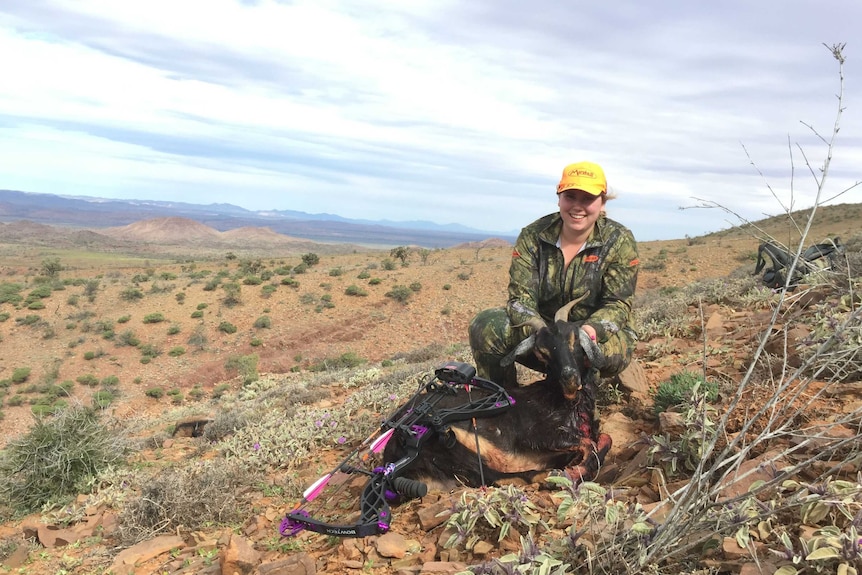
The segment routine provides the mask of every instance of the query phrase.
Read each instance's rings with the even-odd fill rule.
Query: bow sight
[[[510,408],[515,402],[502,387],[491,381],[476,377],[476,368],[463,362],[450,361],[436,369],[433,376],[421,385],[420,389],[382,423],[377,431],[367,438],[333,469],[306,489],[301,499],[282,521],[280,531],[283,536],[292,536],[305,529],[328,535],[344,537],[361,537],[387,532],[391,522],[390,502],[400,499],[422,498],[427,492],[426,484],[401,476],[416,458],[425,442],[437,435],[448,436],[450,423],[496,415]],[[380,454],[394,435],[405,450],[404,455],[395,461],[381,463],[369,469],[362,466]],[[463,405],[452,407],[437,407],[443,398],[455,395],[461,387],[468,392],[468,401]],[[353,508],[354,518],[349,523],[332,516],[345,507]],[[470,393],[471,387],[483,391],[475,400]],[[319,503],[313,511],[308,508],[315,499]],[[358,513],[355,509],[357,491],[359,495]],[[365,478],[364,486],[356,481]]]

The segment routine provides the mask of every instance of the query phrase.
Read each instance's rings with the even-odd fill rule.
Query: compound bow
[[[453,361],[436,369],[434,375],[421,385],[419,390],[381,424],[380,428],[368,437],[331,471],[320,478],[304,491],[302,498],[281,522],[280,531],[283,536],[292,536],[304,529],[323,534],[344,537],[362,537],[387,532],[391,522],[390,503],[400,496],[409,499],[425,496],[428,488],[424,483],[400,476],[419,455],[423,444],[436,434],[447,437],[450,423],[469,420],[479,417],[489,417],[501,413],[514,405],[514,400],[499,384],[477,377],[475,368],[469,364]],[[328,486],[349,484],[357,474],[368,476],[368,480],[362,489],[359,501],[359,515],[355,524],[337,524],[312,517],[307,508]],[[370,470],[355,466],[351,462],[357,459],[365,464],[372,455],[382,453],[389,441],[396,433],[406,453],[394,462],[385,463]],[[462,388],[468,392],[468,401],[463,405],[452,407],[436,407],[444,398],[453,396]],[[470,392],[472,386],[488,393],[474,400]]]

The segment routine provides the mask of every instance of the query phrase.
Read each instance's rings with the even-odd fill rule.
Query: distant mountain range
[[[415,245],[430,248],[444,248],[464,243],[481,241],[493,237],[514,243],[515,236],[497,235],[455,224],[441,225],[425,221],[396,222],[388,221],[354,220],[331,214],[312,214],[290,210],[251,211],[231,204],[221,203],[204,205],[179,202],[106,199],[102,198],[33,193],[0,189],[0,222],[27,221],[50,225],[94,229],[125,226],[142,220],[169,217],[180,217],[190,219],[222,232],[245,227],[265,227],[277,233],[316,242],[347,243],[375,246]]]

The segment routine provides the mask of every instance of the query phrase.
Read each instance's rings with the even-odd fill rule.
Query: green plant
[[[702,374],[689,371],[683,371],[672,374],[668,380],[659,384],[654,393],[654,409],[656,414],[674,407],[685,405],[691,400],[696,389],[705,394],[707,402],[714,403],[718,398],[718,384],[713,381],[704,381]]]
[[[224,293],[224,295],[221,301],[227,307],[233,307],[242,303],[241,292],[241,286],[236,283],[227,283],[222,286]]]
[[[218,330],[225,333],[230,334],[236,333],[238,328],[233,324],[227,321],[221,321],[218,327]]]
[[[384,294],[385,296],[395,300],[403,304],[407,303],[413,291],[409,288],[405,286],[400,285],[396,285],[389,291]]]
[[[168,328],[167,333],[169,335],[175,335],[179,333],[180,333],[181,329],[180,325],[176,324],[173,324]]]
[[[363,297],[369,294],[363,289],[359,287],[354,284],[352,284],[345,289],[345,294],[351,296],[358,296]]]
[[[153,387],[145,390],[145,395],[155,399],[159,399],[164,396],[164,389],[160,387]]]
[[[144,296],[142,290],[136,287],[130,287],[123,290],[120,294],[120,298],[125,301],[132,302],[142,299]]]
[[[666,434],[649,437],[648,455],[650,464],[660,465],[668,476],[673,477],[683,472],[694,472],[700,463],[709,456],[707,451],[718,434],[714,417],[716,410],[708,402],[707,393],[700,391],[700,385],[696,383],[691,389],[685,404],[687,408],[684,413],[682,433],[678,436]]]
[[[12,374],[10,378],[13,383],[19,384],[25,382],[29,377],[31,373],[31,368],[27,367],[20,367],[14,369]]]
[[[271,316],[264,315],[256,319],[252,327],[259,328],[270,328],[272,323]]]
[[[99,383],[99,379],[95,375],[91,374],[86,374],[79,376],[75,379],[79,384],[91,387],[96,387]]]
[[[301,256],[302,263],[309,267],[313,266],[318,264],[320,260],[318,255],[314,253],[306,253]]]
[[[148,324],[155,323],[159,323],[165,321],[165,318],[163,314],[159,312],[156,312],[145,315],[143,319],[143,323]]]
[[[80,493],[89,492],[89,482],[101,471],[123,459],[125,447],[122,435],[99,420],[97,413],[90,409],[78,407],[72,407],[59,411],[53,418],[37,420],[29,432],[19,438],[11,439],[0,458],[0,499],[13,508],[25,514],[39,510],[45,504],[60,504]]]
[[[244,385],[251,383],[259,379],[258,366],[259,356],[256,354],[229,357],[225,364],[225,368],[229,370],[236,370],[241,378]]]
[[[491,487],[483,491],[465,490],[454,508],[454,513],[447,519],[446,528],[453,532],[444,544],[446,548],[462,546],[470,551],[480,540],[493,539],[499,542],[506,538],[511,530],[518,531],[521,535],[533,534],[539,529],[548,530],[548,525],[541,517],[536,506],[530,500],[522,489],[513,485],[500,488]]]
[[[181,346],[175,346],[169,350],[168,355],[172,357],[178,357],[184,354],[185,354],[185,348]]]
[[[191,313],[190,317],[195,319],[204,317],[203,316],[203,311],[201,310],[196,310]]]

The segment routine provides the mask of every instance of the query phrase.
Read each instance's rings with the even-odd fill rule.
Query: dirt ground
[[[257,354],[259,373],[284,374],[349,355],[373,363],[432,346],[443,351],[467,344],[467,324],[478,310],[505,304],[511,246],[497,242],[439,250],[411,249],[404,266],[386,250],[359,250],[348,253],[320,253],[319,263],[292,277],[298,285],[285,285],[280,274],[258,285],[242,285],[238,304],[227,305],[224,288],[206,289],[208,281],[221,272],[234,276],[240,266],[258,260],[268,271],[301,264],[301,254],[284,247],[238,252],[236,259],[198,247],[159,246],[158,238],[152,238],[143,253],[106,255],[19,244],[0,244],[0,283],[20,283],[24,297],[37,287],[41,263],[56,256],[65,268],[58,275],[68,285],[43,300],[44,308],[32,310],[25,305],[0,304],[0,313],[10,314],[0,325],[0,380],[11,378],[19,368],[31,369],[26,381],[8,385],[3,404],[0,437],[4,443],[28,430],[33,421],[31,401],[50,383],[73,382],[88,374],[100,380],[116,375],[116,398],[109,407],[112,416],[145,425],[174,407],[167,395],[159,399],[147,396],[148,389],[180,390],[185,405],[194,405],[193,390],[200,389],[207,395],[219,384],[241,387],[236,371],[229,367],[231,358]],[[748,236],[640,243],[639,295],[753,270],[757,242]],[[718,323],[724,348],[745,352],[766,318],[747,311],[715,307],[702,312]],[[646,382],[653,387],[679,368],[702,361],[702,341],[641,342],[639,355],[651,345],[667,346],[669,361],[642,360]],[[639,409],[646,411],[649,405],[619,407],[603,415],[604,431],[618,434],[609,464],[621,463],[635,453],[624,448],[631,439],[654,424],[637,420]],[[710,369],[732,378],[742,367],[731,352],[723,360],[711,359]],[[284,511],[263,499],[257,507],[264,510],[269,531]],[[74,383],[69,401],[89,402],[95,388]],[[311,555],[332,552],[312,536],[304,540]],[[408,537],[427,538],[417,527],[399,523],[399,531]],[[73,280],[99,280],[92,302],[87,296],[86,285]],[[180,439],[175,444],[177,458],[195,450]],[[407,287],[410,295],[403,302],[386,295]],[[147,345],[159,353],[147,362],[140,348]],[[130,302],[127,291],[137,285],[143,296]],[[353,552],[348,546],[337,551],[352,556],[367,556],[366,550]],[[404,517],[420,512],[416,502],[403,509]],[[691,324],[700,324],[699,311],[692,310]],[[23,398],[21,405],[9,403],[14,396]],[[236,330],[220,330],[222,324],[232,324]],[[122,345],[134,337],[140,345]],[[840,406],[822,406],[823,414]],[[159,313],[162,321],[151,321]]]

